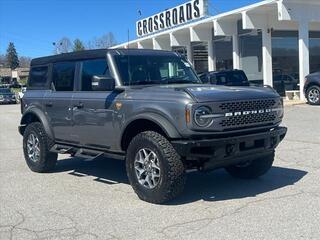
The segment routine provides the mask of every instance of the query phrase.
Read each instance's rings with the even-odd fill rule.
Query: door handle
[[[84,104],[81,102],[76,105],[73,106],[77,108],[80,109],[84,108]]]
[[[48,107],[52,107],[53,105],[53,103],[52,102],[49,102],[45,103],[45,106]]]

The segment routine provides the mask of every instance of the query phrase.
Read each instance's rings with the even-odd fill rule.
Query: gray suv
[[[256,178],[266,173],[273,165],[275,149],[285,136],[287,129],[279,126],[283,117],[283,104],[281,98],[271,87],[231,87],[207,85],[202,83],[187,60],[174,52],[149,50],[116,49],[112,50],[91,50],[45,57],[32,60],[28,89],[23,98],[22,115],[19,131],[23,136],[23,148],[26,161],[31,170],[37,172],[51,172],[56,165],[58,153],[92,159],[107,157],[125,160],[127,173],[130,183],[140,199],[153,203],[162,203],[174,198],[183,191],[186,179],[186,172],[193,170],[203,171],[224,168],[234,177],[249,179]]]

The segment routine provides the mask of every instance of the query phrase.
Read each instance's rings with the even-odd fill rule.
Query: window
[[[30,75],[28,83],[28,86],[32,88],[43,88],[45,87],[47,82],[48,68],[47,66],[43,66],[41,67],[32,67],[31,72],[30,70]]]
[[[319,72],[320,70],[320,32],[310,32],[310,41],[309,45],[310,57],[310,73]]]
[[[99,91],[99,88],[92,88],[92,84],[93,76],[99,76],[109,74],[109,69],[107,63],[105,59],[93,59],[95,60],[91,60],[83,61],[82,66],[82,70],[81,79],[82,77],[81,86],[81,90],[84,91]]]
[[[226,37],[215,37],[214,40],[214,46],[213,44],[216,61],[216,71],[228,70],[232,70],[233,68],[233,52],[232,37],[228,36]]]
[[[273,72],[273,86],[278,92],[281,96],[285,96],[285,91],[292,90],[299,90],[299,54],[298,35],[298,31],[274,31],[272,34],[272,50]]]
[[[157,55],[159,56],[147,55],[130,55],[128,56],[115,56],[115,60],[117,64],[120,75],[124,85],[137,85],[160,84],[189,83],[199,83],[199,80],[193,71],[189,63],[183,59],[177,56],[165,56]]]
[[[67,62],[63,63],[57,63],[53,65],[53,81],[55,88],[56,91],[73,91],[74,84],[75,64],[74,62]]]
[[[255,84],[259,85],[263,85],[262,60],[262,34],[260,30],[240,30],[239,40],[240,60],[240,68],[244,71],[248,78],[248,80]]]

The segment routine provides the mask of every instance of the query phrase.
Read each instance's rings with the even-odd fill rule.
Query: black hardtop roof
[[[243,72],[243,70],[235,69],[228,69],[224,70],[218,71],[213,71],[207,72],[210,74],[221,74],[233,72]]]
[[[51,63],[67,61],[72,61],[88,59],[102,58],[105,57],[108,52],[109,52],[115,55],[157,55],[161,56],[172,55],[177,55],[176,53],[169,51],[158,50],[144,49],[98,49],[94,50],[87,50],[68,53],[64,53],[50,56],[43,57],[32,59],[31,64],[31,66],[39,65],[43,65]]]

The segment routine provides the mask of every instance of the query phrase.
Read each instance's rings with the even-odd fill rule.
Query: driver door
[[[114,113],[114,105],[113,101],[115,97],[114,91],[105,91],[98,87],[96,82],[93,81],[94,76],[98,76],[109,75],[109,70],[106,59],[91,59],[80,62],[79,86],[79,90],[74,93],[72,101],[73,111],[73,117],[74,131],[80,141],[80,145],[93,148],[105,149],[109,149],[113,144],[114,139],[112,135],[114,131],[113,121]]]

